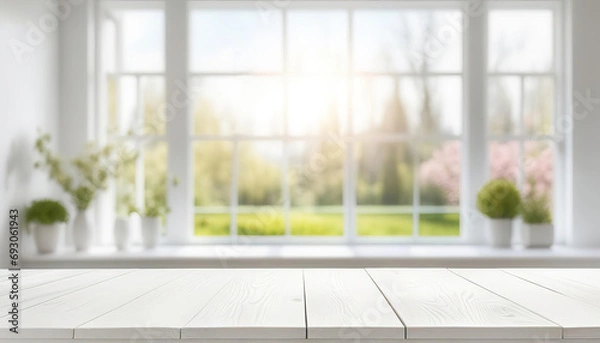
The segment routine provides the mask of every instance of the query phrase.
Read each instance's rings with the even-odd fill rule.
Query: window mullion
[[[179,244],[189,242],[193,235],[192,221],[193,217],[193,189],[191,145],[188,140],[190,134],[191,122],[189,112],[191,94],[188,84],[188,7],[187,1],[164,1],[165,11],[165,37],[174,38],[165,40],[165,73],[166,91],[165,118],[170,118],[166,122],[166,138],[168,146],[168,170],[167,175],[168,203],[171,209],[167,219],[167,241],[172,244]],[[176,186],[169,182],[173,178],[177,178],[180,182]]]
[[[463,103],[465,103],[466,116],[463,121],[463,137],[461,167],[461,234],[468,242],[481,245],[484,241],[481,226],[482,222],[471,214],[479,213],[476,208],[477,191],[488,178],[487,106],[487,2],[473,3],[469,2],[469,7],[463,14],[468,22],[468,27],[464,32],[464,48],[463,70],[465,74],[465,89]]]

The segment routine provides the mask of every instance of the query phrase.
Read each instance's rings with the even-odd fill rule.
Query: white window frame
[[[237,195],[231,197],[232,217],[230,236],[216,237],[195,237],[193,231],[193,167],[192,145],[199,140],[226,140],[234,142],[251,138],[285,141],[306,137],[290,137],[198,136],[190,132],[192,119],[190,99],[183,94],[190,84],[193,77],[207,73],[190,73],[188,59],[189,16],[194,6],[228,8],[250,7],[256,9],[258,5],[252,1],[227,1],[147,0],[111,1],[98,0],[96,23],[100,23],[105,6],[131,9],[164,6],[165,16],[165,65],[164,74],[166,82],[166,105],[174,107],[172,115],[184,119],[167,121],[165,139],[168,145],[168,178],[177,177],[180,181],[179,186],[167,185],[168,201],[172,211],[168,216],[166,242],[173,244],[206,244],[229,243],[237,244],[272,243],[301,244],[353,244],[357,243],[392,244],[449,244],[482,243],[482,219],[475,207],[476,191],[488,179],[487,146],[488,142],[486,110],[487,78],[487,7],[524,8],[552,8],[555,14],[555,71],[556,115],[564,114],[565,105],[563,89],[565,79],[563,63],[564,55],[564,0],[527,1],[463,0],[413,1],[415,0],[321,2],[293,1],[266,3],[267,7],[282,5],[282,11],[287,8],[348,9],[350,15],[349,26],[349,68],[352,68],[352,8],[464,8],[463,16],[469,17],[468,28],[463,31],[463,72],[453,73],[436,73],[430,76],[451,75],[461,76],[463,81],[463,114],[462,132],[459,136],[437,135],[430,137],[411,135],[395,135],[382,140],[405,140],[409,143],[420,142],[459,140],[462,146],[461,167],[460,237],[418,237],[419,202],[413,201],[413,237],[361,237],[356,235],[356,194],[350,182],[344,181],[343,211],[344,215],[344,235],[339,237],[275,236],[238,236],[234,230]],[[566,204],[564,188],[567,152],[563,143],[558,142],[555,157],[555,223],[560,241],[564,240],[566,228],[565,217],[560,211]],[[98,98],[96,104],[100,118],[105,112],[102,100],[105,95],[104,75],[102,71],[100,44],[96,43]],[[344,178],[354,176],[352,149],[345,149]],[[96,137],[105,137],[104,119],[97,119]],[[101,28],[96,24],[96,41],[101,42]],[[383,73],[381,75],[410,76],[412,73]],[[128,73],[140,76],[156,76],[158,73]],[[157,137],[141,137],[140,145]],[[357,140],[355,136],[345,139],[350,146]],[[352,127],[352,114],[350,105],[348,126]],[[352,87],[348,87],[348,100],[351,104]],[[237,168],[234,167],[233,178],[237,181]],[[284,28],[284,65],[285,69],[285,39],[286,33]],[[286,235],[290,232],[289,221],[286,227]],[[288,199],[283,205],[289,209]],[[429,76],[418,73],[411,76]],[[233,73],[237,75],[254,73]],[[353,76],[350,69],[349,78]]]

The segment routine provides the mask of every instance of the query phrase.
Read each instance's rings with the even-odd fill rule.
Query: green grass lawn
[[[290,214],[290,226],[292,235],[305,236],[341,236],[343,232],[343,214],[330,213],[298,212],[293,210]],[[412,236],[412,214],[357,214],[357,231],[360,236]],[[262,214],[240,214],[237,217],[239,235],[284,235],[284,217],[280,214]],[[458,236],[460,232],[460,214],[421,214],[419,224],[420,236]],[[229,235],[230,219],[229,214],[197,214],[195,218],[195,236],[222,236]]]

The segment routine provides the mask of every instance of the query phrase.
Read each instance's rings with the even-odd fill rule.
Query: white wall
[[[57,188],[48,183],[46,175],[32,170],[34,158],[33,145],[39,128],[51,134],[56,138],[58,131],[58,110],[59,106],[58,89],[58,55],[59,51],[58,34],[52,20],[48,15],[52,13],[44,0],[0,0],[0,217],[4,219],[0,223],[0,255],[3,263],[6,257],[7,223],[8,208],[16,207],[21,209],[34,198],[56,195]]]
[[[600,31],[600,21],[598,17],[600,13],[600,0],[576,0],[571,2],[572,10],[572,33],[573,47],[572,51],[573,71],[573,102],[573,178],[572,182],[573,212],[573,227],[571,238],[573,244],[579,246],[600,246],[600,93],[600,43],[597,36]],[[591,95],[592,101],[587,97]]]

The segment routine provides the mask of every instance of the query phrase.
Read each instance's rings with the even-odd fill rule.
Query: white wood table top
[[[172,343],[178,341],[191,343],[278,342],[302,342],[339,343],[343,342],[472,343],[596,343],[600,342],[600,269],[292,269],[100,269],[96,270],[25,270],[21,272],[20,326],[18,335],[8,332],[9,286],[5,271],[0,282],[0,307],[2,324],[0,342],[50,343],[83,342],[129,343],[134,342]]]

